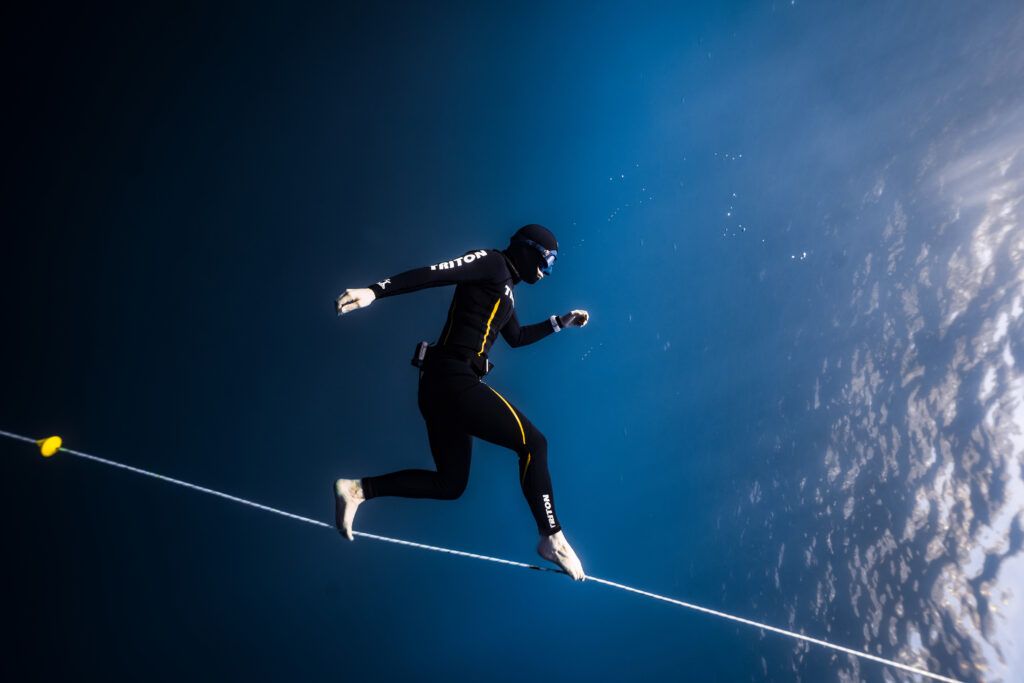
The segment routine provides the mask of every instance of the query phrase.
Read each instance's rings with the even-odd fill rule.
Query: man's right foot
[[[584,570],[580,561],[561,531],[549,536],[542,536],[538,545],[537,550],[541,557],[560,566],[563,570],[575,580],[580,581],[585,580]]]
[[[365,501],[360,479],[337,479],[334,485],[336,516],[336,528],[350,540],[354,540],[352,529],[354,517],[358,506]]]

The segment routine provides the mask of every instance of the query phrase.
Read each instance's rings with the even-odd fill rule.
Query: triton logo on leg
[[[544,505],[545,511],[550,528],[555,528],[556,526],[551,499],[549,494],[543,494],[542,498]]]
[[[474,262],[477,258],[481,258],[487,255],[486,250],[478,250],[472,253],[468,253],[453,260],[429,266],[431,270],[443,270],[450,269]]]

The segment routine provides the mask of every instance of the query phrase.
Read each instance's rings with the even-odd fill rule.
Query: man
[[[532,285],[549,275],[559,252],[556,237],[542,225],[531,224],[518,229],[505,250],[475,249],[455,259],[395,275],[366,288],[346,290],[335,302],[339,316],[370,305],[377,299],[443,285],[456,285],[445,324],[436,344],[427,348],[422,360],[418,396],[419,409],[425,420],[436,471],[404,470],[380,476],[357,479],[339,479],[335,482],[336,526],[352,541],[352,524],[357,507],[368,499],[385,496],[417,498],[456,499],[462,494],[468,481],[473,436],[517,452],[520,484],[541,535],[537,550],[542,557],[558,565],[574,579],[584,581],[585,575],[580,561],[566,539],[556,516],[547,459],[547,441],[541,432],[515,407],[481,379],[491,369],[488,354],[499,332],[512,348],[530,344],[567,327],[583,327],[590,321],[588,311],[578,310],[534,324],[521,326],[515,312],[514,286],[522,281]]]

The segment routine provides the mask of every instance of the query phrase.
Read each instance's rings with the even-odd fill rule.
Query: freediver
[[[492,367],[488,355],[499,331],[511,348],[528,345],[568,327],[583,327],[589,322],[589,312],[577,310],[533,324],[521,326],[515,312],[514,286],[520,282],[532,285],[550,274],[559,250],[555,236],[542,225],[530,224],[517,230],[504,250],[476,248],[452,260],[404,272],[363,288],[348,289],[335,300],[338,316],[369,306],[375,300],[437,286],[456,285],[445,323],[435,344],[420,343],[412,362],[420,368],[418,407],[424,419],[436,471],[409,469],[362,479],[337,479],[334,485],[336,526],[349,540],[353,540],[352,526],[357,507],[368,499],[386,496],[454,500],[461,496],[468,482],[473,436],[515,451],[518,456],[520,484],[541,536],[537,551],[543,558],[558,565],[575,580],[585,580],[582,564],[566,539],[557,518],[548,466],[547,440],[525,415],[482,380]]]

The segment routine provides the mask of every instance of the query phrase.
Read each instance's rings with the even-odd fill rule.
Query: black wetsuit
[[[557,321],[551,319],[521,327],[515,313],[513,288],[520,279],[513,265],[501,250],[473,250],[451,261],[408,271],[370,286],[378,299],[427,288],[455,284],[455,290],[444,328],[422,367],[417,404],[426,423],[430,447],[437,470],[405,470],[361,480],[365,497],[396,496],[415,498],[456,499],[463,493],[468,482],[473,436],[517,452],[521,487],[542,536],[559,532],[547,462],[547,441],[524,414],[482,380],[488,353],[499,332],[511,347],[534,343],[557,330]]]

